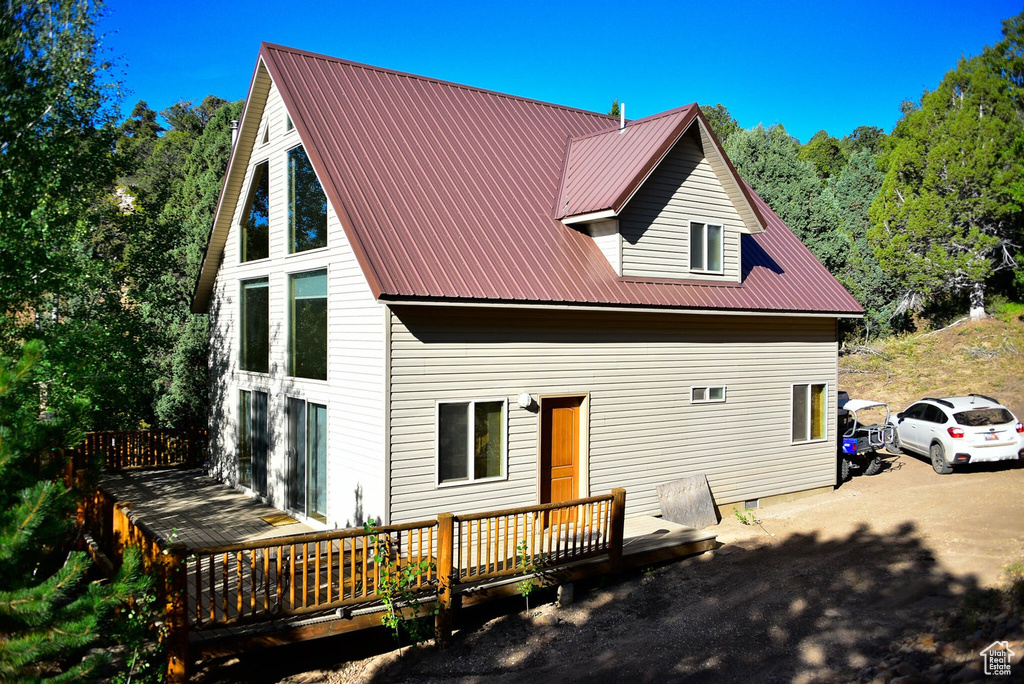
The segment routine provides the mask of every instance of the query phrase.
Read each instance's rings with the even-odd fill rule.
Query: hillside
[[[1024,417],[1024,324],[1017,315],[1004,320],[990,318],[977,322],[965,321],[939,331],[892,338],[864,347],[856,347],[840,356],[839,373],[839,389],[846,390],[852,398],[874,399],[888,403],[893,412],[902,410],[915,400],[927,396],[939,397],[975,393],[991,396],[1006,404],[1018,417]]]

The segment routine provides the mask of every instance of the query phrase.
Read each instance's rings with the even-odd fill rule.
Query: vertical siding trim
[[[384,305],[383,310],[384,340],[384,367],[383,382],[384,411],[383,419],[384,469],[384,519],[383,524],[389,525],[392,517],[391,504],[391,481],[392,477],[391,466],[391,376],[392,354],[392,322],[393,314],[390,306]]]

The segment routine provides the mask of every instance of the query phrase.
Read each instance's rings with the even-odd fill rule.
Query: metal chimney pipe
[[[620,104],[620,133],[624,130],[626,126],[625,115],[625,104],[624,102]]]
[[[230,120],[231,136],[231,147],[233,148],[236,142],[238,136],[239,124],[239,120]]]

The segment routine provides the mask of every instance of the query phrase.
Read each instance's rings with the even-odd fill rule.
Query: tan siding
[[[622,237],[622,275],[629,277],[685,278],[738,281],[740,277],[740,231],[745,229],[742,217],[709,161],[705,158],[696,131],[683,136],[661,164],[620,214],[620,230]],[[724,227],[723,275],[708,275],[689,273],[689,227],[690,221],[718,223]]]
[[[834,415],[836,348],[834,321],[827,319],[650,314],[523,312],[492,310],[445,311],[435,308],[393,307],[391,375],[391,512],[393,521],[409,520],[443,511],[458,512],[536,503],[538,414],[516,407],[517,394],[589,394],[589,494],[626,486],[629,514],[657,512],[656,484],[703,471],[719,504],[831,485],[835,477],[834,419],[830,419],[828,443],[790,445],[790,395],[792,382],[810,381],[830,383],[830,417]],[[444,488],[435,487],[435,404],[438,400],[495,397],[509,398],[509,480]],[[694,385],[723,384],[728,387],[726,403],[691,405],[688,390]]]
[[[239,226],[245,202],[239,202],[229,232],[211,306],[212,356],[211,426],[215,432],[214,469],[229,481],[235,482],[237,393],[241,388],[269,391],[270,503],[284,508],[287,439],[284,409],[288,395],[328,406],[328,525],[348,526],[371,516],[380,519],[384,512],[384,311],[371,294],[333,208],[328,210],[328,248],[287,255],[287,151],[301,142],[296,131],[285,132],[285,108],[275,87],[271,87],[261,126],[255,140],[241,193],[247,193],[254,164],[269,161],[270,258],[241,264]],[[287,377],[288,334],[287,319],[289,274],[324,268],[328,269],[328,383]],[[265,375],[237,371],[239,333],[237,329],[239,280],[267,276],[270,288],[271,370]],[[262,145],[262,125],[270,124],[270,141]]]

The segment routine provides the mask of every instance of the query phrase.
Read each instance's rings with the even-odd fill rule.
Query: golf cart
[[[894,443],[894,429],[890,422],[890,410],[885,403],[870,400],[850,399],[847,392],[839,392],[839,411],[838,422],[840,437],[839,449],[838,478],[840,483],[848,480],[853,470],[857,470],[866,475],[878,474],[882,466],[882,458],[877,451]],[[877,423],[865,424],[860,414],[869,413],[871,409],[884,409],[884,419]],[[881,416],[882,410],[877,410],[874,415]]]

